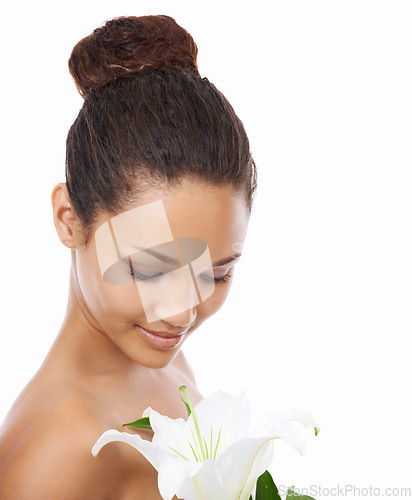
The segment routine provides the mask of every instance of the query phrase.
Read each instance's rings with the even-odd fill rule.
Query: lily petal
[[[158,473],[158,486],[160,494],[164,500],[171,500],[175,495],[186,478],[191,478],[197,474],[199,470],[203,468],[206,462],[190,462],[178,459],[178,458],[167,457],[160,466]]]
[[[171,456],[177,456],[176,452],[178,452],[189,460],[195,460],[189,441],[193,441],[188,422],[181,418],[176,419],[172,419],[157,412],[151,409],[149,415],[150,422],[154,435],[152,440],[153,444],[161,448]]]
[[[319,429],[310,414],[301,412],[295,409],[293,409],[287,412],[277,412],[266,415],[259,426],[249,435],[254,436],[268,436],[279,437],[287,444],[291,446],[302,455],[303,454],[306,440],[302,430],[302,426],[309,428]]]
[[[236,497],[230,496],[223,484],[219,469],[216,463],[211,460],[206,460],[202,465],[197,474],[191,477],[187,477],[182,483],[176,494],[178,498],[194,500],[232,500]]]
[[[311,428],[309,427],[318,428],[314,420],[310,414],[302,412],[294,408],[289,411],[277,412],[270,413],[264,416],[259,425],[251,434],[269,435],[272,434],[276,426],[284,422],[291,421],[296,421],[301,423],[306,427]]]
[[[213,427],[213,435],[217,439],[220,429],[221,429],[220,443],[217,456],[219,456],[220,451],[226,448],[236,441],[248,435],[249,431],[251,414],[251,405],[244,392],[241,393],[239,397],[235,397],[218,390],[199,402],[194,408],[199,424],[201,434],[206,437],[206,442],[210,436],[212,425]],[[187,422],[192,421],[192,416],[190,416]]]
[[[273,441],[273,437],[266,436],[257,438],[244,438],[234,443],[222,453],[215,463],[220,471],[222,481],[229,494],[228,498],[233,499],[245,500],[248,499],[253,489],[258,477],[268,468],[272,459]]]
[[[104,432],[95,443],[92,449],[92,455],[97,456],[102,447],[111,442],[123,442],[130,445],[140,452],[152,465],[157,471],[165,457],[165,452],[150,441],[144,440],[137,434],[131,434],[124,432],[120,432],[114,429],[109,430]]]

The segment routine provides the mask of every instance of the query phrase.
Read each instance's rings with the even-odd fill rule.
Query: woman
[[[61,242],[71,250],[72,261],[67,311],[58,336],[39,370],[18,397],[5,420],[0,437],[0,499],[145,499],[159,499],[156,471],[141,455],[118,442],[105,447],[95,459],[90,451],[97,438],[109,427],[124,431],[123,424],[137,419],[148,406],[173,418],[186,417],[178,388],[186,384],[194,404],[200,400],[191,368],[180,349],[188,337],[224,303],[245,237],[256,183],[256,173],[245,130],[224,96],[206,79],[199,76],[196,60],[197,48],[191,36],[168,16],[116,17],[76,44],[69,60],[69,69],[85,102],[67,137],[66,182],[55,186],[51,195],[54,223]],[[143,438],[151,439],[151,432],[138,429]]]

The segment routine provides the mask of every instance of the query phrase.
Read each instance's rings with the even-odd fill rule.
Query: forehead
[[[209,186],[198,183],[185,181],[177,187],[166,190],[149,191],[131,208],[105,221],[110,223],[112,231],[116,227],[116,237],[122,245],[132,248],[147,248],[180,238],[196,238],[205,241],[213,254],[217,257],[222,257],[221,253],[229,252],[235,243],[241,245],[245,237],[249,215],[244,199],[232,185],[216,186]]]

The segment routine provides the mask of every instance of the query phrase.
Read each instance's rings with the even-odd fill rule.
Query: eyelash
[[[139,281],[154,283],[158,281],[163,274],[164,273],[159,273],[159,274],[152,277],[148,277],[144,275],[139,273],[135,270],[134,269],[130,270],[129,268],[129,274],[134,278]],[[229,272],[225,274],[225,275],[219,278],[214,278],[214,282],[218,284],[222,284],[227,282],[232,276]],[[210,282],[210,279],[205,280],[209,282]]]

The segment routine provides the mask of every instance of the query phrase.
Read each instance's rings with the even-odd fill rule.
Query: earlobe
[[[77,244],[76,233],[74,229],[74,225],[77,218],[73,208],[68,193],[66,183],[58,183],[53,189],[51,195],[51,200],[53,208],[53,219],[56,230],[60,240],[67,248],[76,248]]]

